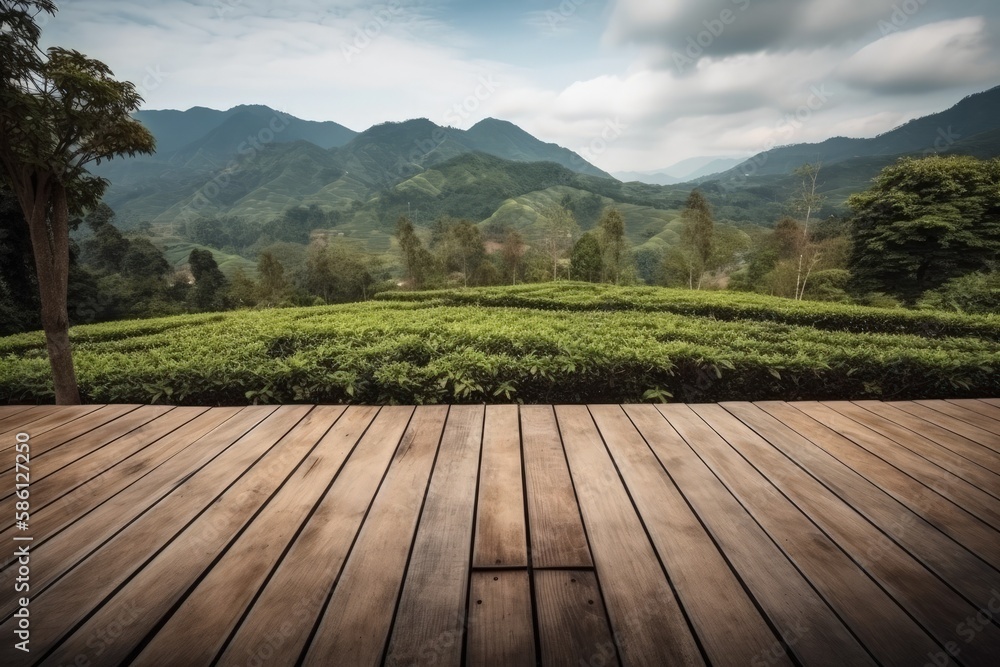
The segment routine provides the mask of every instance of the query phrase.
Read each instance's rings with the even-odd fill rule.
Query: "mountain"
[[[693,179],[679,184],[655,185],[638,179],[616,180],[565,148],[545,143],[509,122],[489,118],[466,130],[442,127],[426,119],[382,123],[356,133],[341,126],[303,121],[260,106],[237,107],[225,112],[196,108],[183,112],[153,112],[144,118],[162,142],[158,154],[101,164],[99,173],[112,181],[104,200],[116,211],[123,227],[150,222],[155,241],[182,254],[196,238],[189,229],[230,224],[245,231],[226,251],[254,260],[257,241],[290,240],[281,227],[290,208],[313,207],[315,226],[363,243],[375,251],[389,251],[396,219],[407,214],[424,234],[441,215],[470,219],[486,230],[502,225],[519,229],[529,244],[536,243],[543,229],[543,210],[561,204],[572,210],[584,231],[593,228],[605,206],[616,205],[626,218],[626,234],[635,247],[664,248],[677,242],[680,210],[692,188],[699,187],[709,200],[719,224],[770,225],[788,212],[787,203],[802,186],[792,171],[803,163],[821,161],[819,190],[827,199],[818,217],[844,214],[846,197],[867,187],[871,178],[902,155],[922,155],[939,138],[944,151],[987,158],[1000,156],[1000,88],[964,100],[948,111],[911,122],[873,139],[832,138],[822,143],[780,147],[720,173],[710,173],[732,165],[734,157],[697,157],[668,167]]]
[[[790,174],[797,167],[807,163],[821,163],[825,168],[842,162],[868,158],[876,158],[869,163],[873,166],[885,163],[885,157],[967,151],[978,142],[968,140],[1000,130],[1000,85],[990,90],[967,97],[948,110],[910,121],[877,137],[867,139],[836,137],[814,144],[798,144],[780,147],[759,154],[722,173],[702,180],[741,181],[766,176],[778,176]],[[869,169],[865,169],[866,180],[876,174]]]
[[[579,173],[606,178],[613,178],[612,175],[599,169],[587,162],[579,155],[554,143],[544,143],[511,122],[490,118],[478,122],[463,134],[472,149],[517,162],[554,162]]]
[[[214,132],[216,141],[229,139],[232,153],[236,151],[236,147],[249,136],[254,136],[268,128],[274,133],[272,141],[281,142],[304,140],[324,148],[331,148],[345,144],[358,133],[332,121],[321,122],[304,120],[274,110],[264,105],[240,105],[225,111],[194,107],[186,111],[168,110],[146,110],[135,113],[133,117],[143,123],[157,139],[157,154],[164,155],[191,146]],[[234,117],[241,117],[235,125],[230,125],[230,132],[240,126],[241,131],[227,137],[226,130],[221,128]],[[273,128],[282,128],[276,133]]]
[[[94,172],[112,181],[105,199],[123,218],[167,224],[176,216],[237,214],[254,218],[272,217],[297,204],[316,204],[327,210],[343,208],[368,199],[437,164],[464,154],[482,153],[519,163],[551,162],[581,174],[612,178],[571,151],[554,144],[542,142],[509,122],[492,119],[482,121],[466,131],[437,125],[426,119],[381,123],[358,133],[336,124],[304,121],[260,105],[238,106],[224,112],[197,107],[185,112],[167,111],[139,112],[136,117],[148,125],[158,140],[157,154],[102,163]]]
[[[613,175],[623,181],[637,181],[651,184],[664,185],[671,185],[693,180],[730,169],[743,161],[743,158],[708,156],[700,156],[686,159],[667,167],[658,170],[641,172],[617,172]]]

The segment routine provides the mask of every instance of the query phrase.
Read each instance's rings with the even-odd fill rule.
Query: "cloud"
[[[996,83],[1000,65],[997,37],[983,17],[971,17],[939,22],[909,30],[891,33],[857,51],[839,67],[838,74],[842,80],[856,87],[878,93],[893,94],[954,88],[975,84]]]
[[[647,0],[618,0],[606,37],[614,43],[636,43],[654,47],[668,53],[702,50],[694,59],[706,55],[721,56],[762,51],[790,50],[839,44],[859,37],[873,30],[880,19],[890,15],[897,0],[764,0],[678,0],[652,3]],[[929,0],[908,0],[915,3]]]

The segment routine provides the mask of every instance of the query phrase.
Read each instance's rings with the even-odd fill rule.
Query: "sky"
[[[442,125],[467,128],[487,116],[511,121],[542,140],[571,148],[602,169],[613,172],[655,170],[698,156],[749,156],[778,145],[821,141],[832,136],[872,137],[912,119],[947,109],[967,95],[1000,85],[1000,4],[994,0],[482,0],[390,0],[380,3],[340,0],[62,0],[57,15],[44,23],[42,43],[75,49],[109,64],[117,77],[135,82],[145,100],[144,109],[228,108],[240,104],[263,104],[308,120],[333,120],[359,132],[377,123],[423,117]]]

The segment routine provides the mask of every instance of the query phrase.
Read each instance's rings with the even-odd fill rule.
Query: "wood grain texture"
[[[855,405],[892,421],[962,456],[968,460],[995,473],[1000,473],[1000,453],[934,423],[921,419],[890,404],[874,401],[856,401]]]
[[[477,475],[479,467],[484,419],[484,406],[453,406],[450,411],[419,524],[386,657],[386,665],[408,665],[432,662],[437,665],[460,665],[467,619],[465,608],[470,567]]]
[[[527,549],[525,523],[525,506],[522,473],[518,406],[486,406],[473,559],[473,567],[527,567]]]
[[[113,602],[102,607],[67,637],[52,656],[56,664],[62,664],[90,651],[91,638],[127,613],[131,613],[131,619],[101,653],[100,660],[109,664],[118,664],[126,660],[154,627],[162,626],[154,640],[158,647],[149,651],[157,656],[150,662],[140,654],[139,664],[204,664],[205,645],[218,642],[226,635],[228,615],[238,612],[240,597],[254,594],[253,582],[260,569],[260,552],[267,553],[267,544],[257,544],[255,551],[245,550],[261,528],[276,531],[273,542],[281,542],[282,536],[272,518],[275,513],[264,514],[261,509],[278,493],[282,496],[279,509],[293,510],[283,503],[292,493],[280,494],[279,489],[305,468],[308,456],[330,425],[330,419],[344,411],[339,407],[321,406],[314,408],[275,443],[242,476],[214,501],[116,593]],[[212,595],[211,605],[201,607],[199,615],[188,615],[188,611],[205,599],[204,593],[190,594],[191,587],[225,550],[232,547],[228,562],[220,568],[210,570],[205,587]],[[251,519],[260,520],[260,527],[234,547],[233,540],[245,528],[254,528]],[[181,600],[193,602],[190,606],[184,604],[168,619],[168,615]],[[114,576],[108,576],[105,585],[117,583]],[[239,562],[233,571],[229,569],[235,559]],[[178,625],[187,627],[177,633]],[[225,580],[226,586],[219,586],[220,580]],[[81,570],[94,567],[88,563]]]
[[[1000,439],[997,435],[956,417],[913,402],[895,402],[890,405],[921,419],[952,431],[1000,454]]]
[[[1000,500],[1000,475],[979,465],[969,465],[969,459],[887,419],[847,402],[827,402],[822,405],[852,419],[873,432],[896,443],[970,483]],[[806,412],[817,404],[810,402],[806,402],[800,406]]]
[[[300,657],[346,558],[374,492],[371,475],[376,471],[363,469],[366,464],[374,463],[371,450],[377,450],[379,441],[388,437],[395,446],[406,423],[400,425],[400,417],[405,417],[407,409],[389,410],[384,416],[379,408],[358,406],[350,409],[326,435],[321,443],[328,452],[354,451],[336,477],[304,527],[280,562],[248,614],[242,621],[220,660],[220,664],[244,664],[264,652],[274,652],[267,661],[277,664],[294,664]]]
[[[467,635],[466,664],[487,667],[533,667],[536,662],[530,586],[527,570],[499,570],[495,571],[474,571],[471,576]]]
[[[0,644],[0,664],[435,665],[658,665],[662,664],[803,665],[993,664],[1000,651],[1000,626],[976,621],[977,610],[995,605],[1000,582],[1000,530],[989,524],[1000,437],[986,429],[1000,408],[997,398],[936,402],[735,403],[686,406],[259,406],[231,408],[148,406],[24,406],[0,411],[0,435],[24,423],[36,423],[41,478],[33,477],[30,532],[16,531],[8,514],[0,540],[31,535],[31,654]],[[0,633],[13,635],[17,560],[12,548],[0,556]]]
[[[869,429],[823,404],[811,403],[798,404],[795,409],[813,418],[816,422],[837,432],[892,464],[954,502],[996,529],[1000,529],[1000,500],[973,484],[907,448]],[[762,406],[778,405],[763,401]]]
[[[344,568],[310,647],[310,654],[320,663],[334,656],[345,664],[364,665],[380,665],[392,625],[392,621],[417,523],[448,411],[446,406],[418,407],[390,465],[389,470]]]
[[[934,413],[941,413],[973,425],[996,436],[1000,436],[1000,422],[995,419],[976,410],[972,410],[950,401],[932,401],[916,400],[913,404],[930,411],[929,415],[933,417]]]
[[[597,574],[604,588],[606,605],[623,663],[633,665],[704,664],[703,658],[659,561],[586,406],[556,406],[556,413],[586,529],[590,539]]]
[[[737,437],[731,437],[730,443],[786,497],[889,593],[896,602],[907,610],[941,645],[958,640],[955,618],[960,618],[974,607],[928,569],[910,553],[903,549],[824,486],[764,440],[742,430]],[[886,638],[880,633],[866,641],[874,653],[880,645],[896,642],[890,655],[898,655],[909,647],[912,651],[922,633],[906,632],[905,628],[894,632],[895,638]],[[962,654],[982,659],[995,647],[1000,631],[986,629],[982,632],[980,644],[964,648]],[[734,423],[738,421],[718,406],[698,406],[696,410],[713,414],[713,424]],[[865,626],[860,624],[854,628],[859,636],[864,636]],[[865,600],[865,606],[873,608],[873,600]],[[732,484],[743,483],[738,479],[732,479]],[[842,614],[850,613],[848,609],[841,609]]]
[[[592,567],[593,563],[577,500],[568,468],[554,412],[552,406],[524,406],[520,408],[521,418],[522,445],[526,485],[526,497],[531,535],[530,553],[534,568],[561,567]]]
[[[50,406],[38,406],[16,412],[5,418],[0,418],[0,453],[13,448],[15,435],[20,432],[25,432],[34,437],[38,436],[73,420],[96,411],[106,406],[98,405],[83,405],[81,406],[61,406],[54,408]]]
[[[969,563],[970,550],[988,563],[1000,565],[1000,554],[996,549],[1000,533],[929,488],[852,441],[828,429],[819,428],[813,419],[789,406],[776,404],[765,409],[748,403],[726,403],[724,407],[804,468],[889,535],[915,553],[922,554],[928,565],[947,579],[949,571],[964,576],[963,563]],[[978,571],[982,564],[973,564],[973,572]]]
[[[554,667],[575,667],[598,664],[611,666],[620,664],[596,576],[592,570],[535,570],[533,574],[539,631],[540,657],[543,665]]]
[[[249,519],[294,465],[313,443],[304,443],[298,447],[275,448],[276,444],[310,412],[312,406],[299,406],[287,409],[280,408],[242,440],[241,447],[229,449],[196,473],[166,501],[143,515],[78,564],[68,574],[32,598],[32,610],[40,612],[32,632],[44,643],[54,644],[66,636],[53,655],[53,664],[71,663],[80,655],[95,659],[89,638],[126,614],[134,617],[117,642],[106,643],[100,654],[113,665],[122,660],[143,635],[143,629],[158,621],[169,607],[169,597],[184,595],[192,578],[200,575],[235,531]],[[121,592],[87,619],[85,600],[102,599],[128,581],[129,595]]]
[[[626,410],[704,523],[797,659],[804,664],[836,665],[845,663],[875,664],[868,654],[820,594],[836,593],[841,588],[861,587],[852,594],[859,597],[878,592],[868,579],[792,507],[763,480],[751,476],[755,488],[745,498],[735,495],[720,471],[697,454],[691,443],[707,440],[719,445],[720,437],[686,406],[626,406]],[[782,645],[777,640],[766,656],[782,653]],[[732,465],[741,470],[745,462],[732,461]]]
[[[648,531],[670,578],[712,664],[738,666],[750,664],[754,658],[767,652],[777,639],[695,515],[620,406],[591,406],[591,412]],[[772,658],[772,665],[791,665],[789,658],[783,652]]]
[[[99,506],[48,541],[35,547],[35,554],[49,565],[34,574],[32,603],[45,599],[39,597],[49,585],[111,539],[118,538],[114,550],[104,549],[105,566],[116,576],[129,576],[128,566],[137,567],[169,540],[247,469],[250,464],[278,440],[308,412],[308,407],[281,407],[258,424],[227,423],[207,439],[205,448],[195,457],[175,457],[142,480]],[[13,611],[13,599],[0,609],[0,618]],[[257,434],[255,438],[242,440],[249,433]],[[241,447],[232,447],[239,440]]]

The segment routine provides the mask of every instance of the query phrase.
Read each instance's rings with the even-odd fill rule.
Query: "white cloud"
[[[860,88],[881,92],[906,92],[939,88],[950,88],[974,84],[996,82],[1000,66],[999,45],[992,40],[985,18],[970,17],[956,20],[938,22],[905,31],[891,33],[859,50],[843,63],[838,72],[842,80]]]

